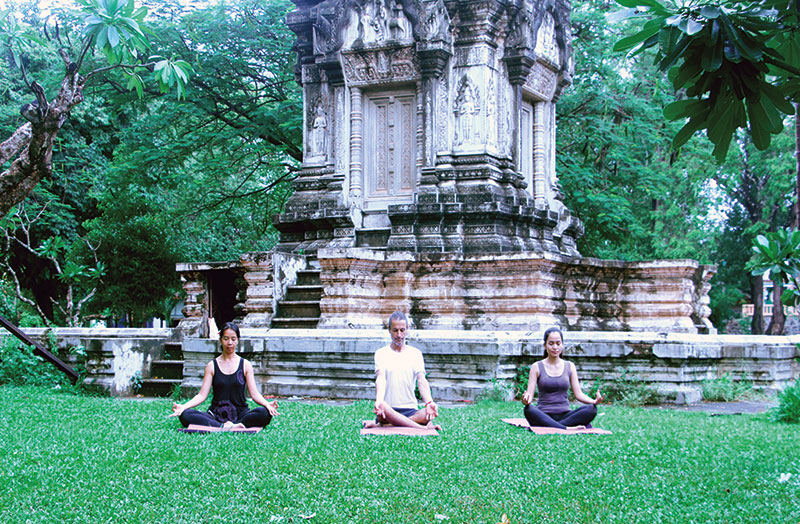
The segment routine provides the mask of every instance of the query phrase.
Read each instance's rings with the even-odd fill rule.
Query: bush
[[[793,384],[783,390],[778,396],[778,405],[773,411],[773,417],[776,421],[795,424],[800,423],[800,377],[798,377]]]
[[[512,400],[513,387],[505,382],[499,381],[495,378],[492,378],[482,392],[477,395],[476,400],[479,401],[507,401]]]
[[[718,378],[705,380],[702,381],[702,387],[703,399],[709,401],[719,401],[730,402],[747,396],[752,390],[752,382],[745,380],[735,380],[730,372]]]
[[[605,383],[597,380],[590,387],[588,391],[596,394],[598,388],[605,396],[607,401],[621,404],[630,407],[636,407],[644,405],[660,403],[662,399],[656,388],[648,384],[628,369],[623,369],[619,377]]]
[[[513,390],[515,399],[520,400],[527,389],[531,365],[522,365],[517,368],[513,381]]]
[[[69,384],[67,377],[51,364],[41,357],[34,355],[32,348],[24,345],[9,337],[3,337],[0,346],[0,384],[44,386],[50,387],[57,386],[64,386]]]

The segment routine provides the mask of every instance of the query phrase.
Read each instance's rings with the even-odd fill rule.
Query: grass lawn
[[[299,523],[497,523],[505,512],[511,523],[800,523],[800,426],[771,423],[766,415],[711,416],[706,413],[604,406],[596,425],[613,431],[613,435],[540,436],[499,422],[500,417],[521,417],[521,406],[516,403],[490,403],[441,409],[442,434],[438,437],[363,437],[358,434],[359,421],[370,416],[370,402],[336,406],[282,401],[281,416],[259,434],[181,434],[177,419],[167,419],[170,400],[129,400],[80,396],[41,389],[0,387],[0,523]],[[792,473],[788,481],[778,481],[783,473]]]

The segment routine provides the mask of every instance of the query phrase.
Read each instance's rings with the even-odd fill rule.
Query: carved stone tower
[[[569,23],[570,3],[566,0],[294,0],[298,8],[288,16],[288,25],[297,35],[297,78],[304,90],[304,163],[285,211],[273,220],[281,235],[278,250],[310,253],[323,248],[384,247],[391,251],[427,253],[467,253],[532,252],[578,255],[574,239],[582,234],[582,225],[563,204],[555,172],[555,104],[563,88],[570,83],[573,68]]]

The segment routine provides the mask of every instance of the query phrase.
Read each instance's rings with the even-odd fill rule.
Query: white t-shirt
[[[375,362],[375,371],[383,370],[386,378],[386,388],[384,400],[392,407],[417,409],[418,405],[414,394],[417,374],[425,375],[424,362],[420,349],[405,345],[401,351],[395,351],[389,346],[383,347],[376,351],[374,358]]]

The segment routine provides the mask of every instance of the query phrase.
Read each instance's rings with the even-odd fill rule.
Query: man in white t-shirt
[[[438,408],[432,399],[430,386],[425,376],[424,361],[420,350],[405,344],[408,327],[407,317],[401,312],[397,311],[389,317],[389,329],[392,341],[389,345],[381,348],[375,352],[376,398],[374,409],[377,417],[375,422],[367,422],[364,427],[373,427],[384,424],[407,427],[442,429],[437,425],[433,425],[431,421],[438,415]],[[424,404],[424,409],[419,409],[415,395],[415,384],[418,388]]]

